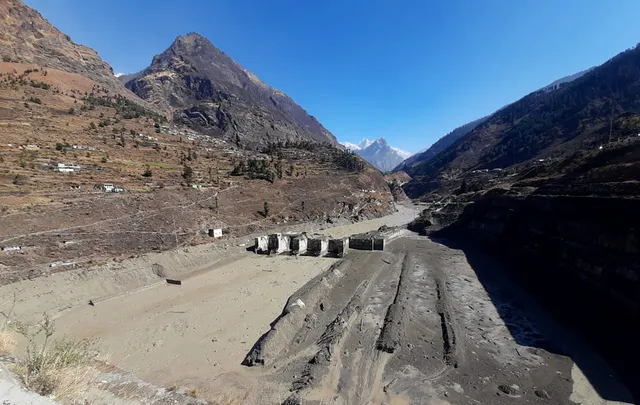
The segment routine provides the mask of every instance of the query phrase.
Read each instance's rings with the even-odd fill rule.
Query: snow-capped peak
[[[353,151],[359,150],[361,149],[359,145],[348,142],[342,142],[341,144],[347,148],[348,150]]]
[[[400,155],[402,158],[406,159],[413,155],[409,152],[407,152],[398,148],[390,146],[390,148]]]
[[[363,138],[358,145],[360,149],[362,149],[366,148],[371,145],[371,144],[375,142],[366,138]]]
[[[117,78],[120,77],[124,75],[124,73],[116,73],[113,75]]]

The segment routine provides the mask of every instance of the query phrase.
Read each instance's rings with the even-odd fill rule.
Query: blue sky
[[[285,92],[317,118],[342,141],[356,142],[363,138],[385,137],[392,145],[414,152],[428,146],[455,127],[487,114],[559,78],[601,63],[640,41],[640,0],[414,0],[251,0],[25,0],[27,4],[35,8],[76,42],[92,47],[118,72],[132,73],[146,67],[154,56],[168,47],[176,36],[190,32],[199,32],[268,84]]]

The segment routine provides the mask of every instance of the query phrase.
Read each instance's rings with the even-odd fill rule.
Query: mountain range
[[[342,143],[347,149],[358,154],[375,167],[384,172],[391,171],[400,163],[411,156],[411,153],[402,150],[389,145],[384,138],[379,138],[375,140],[371,140],[364,138],[357,144],[346,142]]]

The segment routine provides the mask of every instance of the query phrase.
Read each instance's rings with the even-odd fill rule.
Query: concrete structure
[[[308,239],[307,250],[308,253],[315,256],[325,256],[328,251],[329,238],[325,236],[319,235]]]
[[[374,237],[372,241],[373,241],[373,250],[377,250],[384,251],[385,239],[384,237]]]
[[[308,239],[305,233],[302,234],[293,236],[291,239],[291,251],[295,254],[304,254],[307,252],[308,244]]]
[[[114,188],[114,185],[112,184],[104,184],[100,187],[103,192],[113,192]]]
[[[281,234],[280,232],[275,234],[269,235],[268,250],[271,253],[279,254],[290,251],[290,236]]]
[[[330,239],[328,245],[328,253],[333,256],[341,258],[345,256],[348,251],[349,247],[349,238],[341,238],[337,239]]]
[[[349,238],[349,248],[353,249],[362,250],[373,250],[373,239],[369,235],[363,234],[355,235]]]
[[[269,249],[269,236],[259,236],[255,238],[254,252],[257,253],[267,253]]]
[[[218,238],[222,237],[222,229],[209,228],[208,231],[208,235],[211,237]]]

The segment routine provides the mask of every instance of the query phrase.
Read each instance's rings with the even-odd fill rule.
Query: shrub
[[[72,115],[75,113],[75,110],[72,106],[68,111],[69,114]]]
[[[263,208],[263,214],[265,218],[269,215],[269,207],[267,201],[264,201]]]
[[[55,329],[54,321],[45,314],[41,323],[37,325],[31,325],[20,322],[15,322],[11,324],[15,331],[26,338],[27,344],[23,357],[19,361],[14,370],[21,379],[26,388],[41,395],[54,397],[59,401],[68,403],[78,400],[86,391],[93,378],[95,371],[91,364],[93,358],[92,354],[94,345],[90,340],[75,340],[70,338],[52,339]]]
[[[189,166],[184,164],[182,176],[190,184],[193,178],[193,171],[192,167]]]
[[[144,177],[152,177],[152,172],[150,168],[151,167],[147,165],[145,170],[142,175]]]
[[[33,103],[39,104],[43,103],[40,101],[42,100],[37,97],[30,96],[29,101]]]

